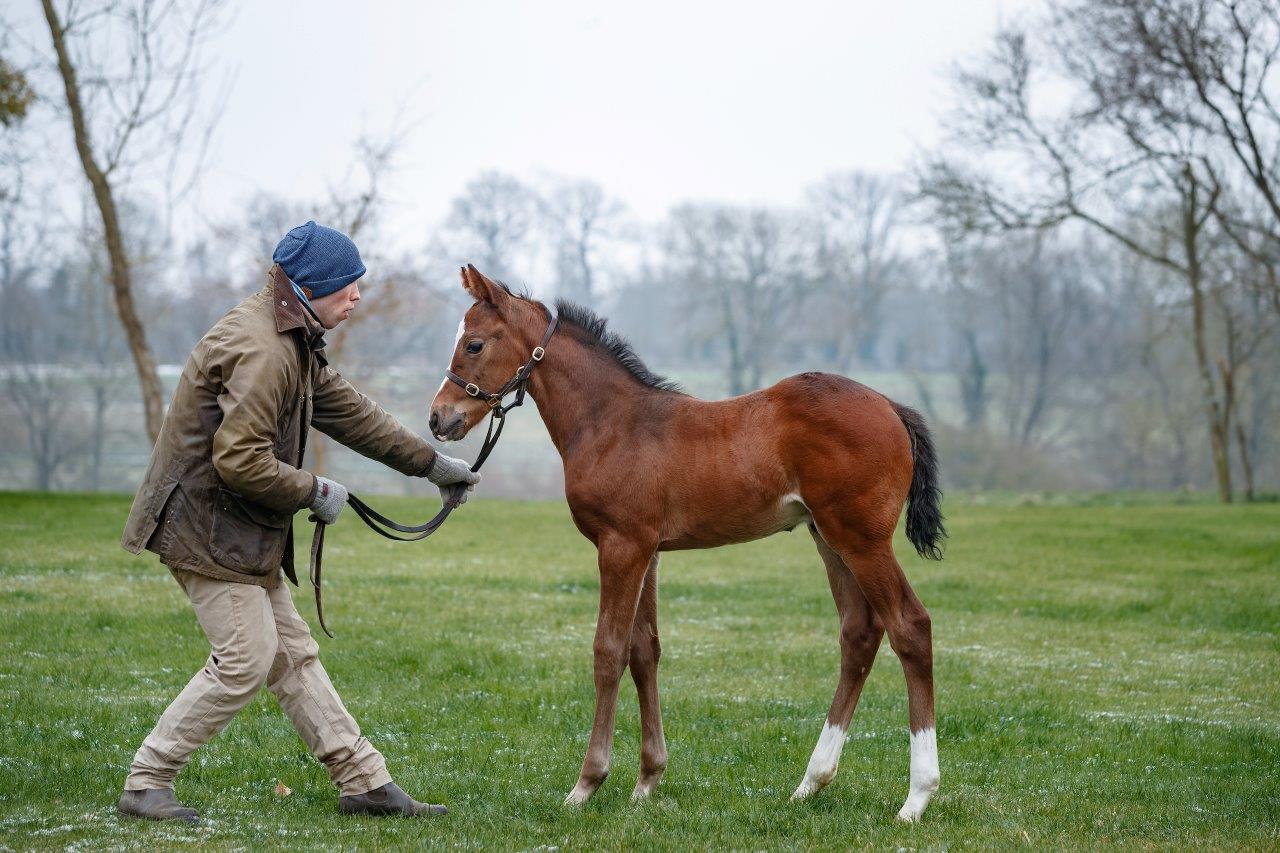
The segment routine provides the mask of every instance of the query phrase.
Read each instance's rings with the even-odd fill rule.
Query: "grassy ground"
[[[597,588],[593,551],[575,532],[563,504],[473,501],[427,544],[384,543],[346,518],[330,534],[326,603],[338,640],[321,639],[324,659],[343,696],[405,789],[454,809],[446,819],[424,823],[343,818],[335,813],[336,794],[266,693],[199,754],[178,782],[178,794],[210,818],[198,829],[121,821],[112,810],[131,753],[207,652],[181,591],[151,557],[131,558],[114,544],[128,504],[123,497],[0,496],[0,847],[214,847],[750,848],[1135,847],[1277,847],[1280,833],[1280,506],[1071,506],[952,502],[949,558],[937,565],[900,555],[935,623],[942,789],[919,826],[893,820],[906,790],[908,755],[903,677],[887,645],[863,695],[835,783],[807,803],[789,803],[821,726],[836,678],[835,616],[821,565],[803,530],[747,546],[666,556],[662,573],[663,695],[672,764],[653,801],[636,807],[627,801],[638,765],[635,692],[624,682],[613,777],[581,812],[560,806],[582,759],[592,705],[590,662]],[[391,515],[422,516],[422,504],[387,499]],[[314,607],[302,591],[298,607],[309,617]],[[276,796],[277,779],[294,793]]]

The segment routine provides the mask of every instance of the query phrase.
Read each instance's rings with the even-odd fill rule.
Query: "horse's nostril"
[[[429,426],[432,433],[437,433],[439,425],[439,415],[433,411],[429,419]]]

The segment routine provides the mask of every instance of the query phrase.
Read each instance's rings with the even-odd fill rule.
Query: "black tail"
[[[938,560],[942,558],[940,543],[947,536],[940,507],[941,493],[938,483],[938,464],[932,437],[923,418],[916,410],[893,402],[893,407],[907,429],[911,442],[913,465],[913,474],[908,496],[906,530],[908,538],[922,557]]]

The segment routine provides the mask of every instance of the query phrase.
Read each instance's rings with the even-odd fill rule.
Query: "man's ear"
[[[472,264],[468,264],[460,270],[463,289],[474,299],[478,302],[484,302],[496,307],[501,307],[510,297],[508,291],[503,287],[482,274]]]

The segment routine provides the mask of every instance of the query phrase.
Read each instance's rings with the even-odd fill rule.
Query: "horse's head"
[[[546,311],[540,304],[513,294],[503,285],[488,278],[469,264],[461,270],[462,287],[475,301],[460,322],[449,370],[465,383],[464,387],[446,378],[432,402],[430,412],[430,430],[438,440],[459,441],[490,412],[490,403],[485,396],[499,391],[531,356],[547,324]]]

